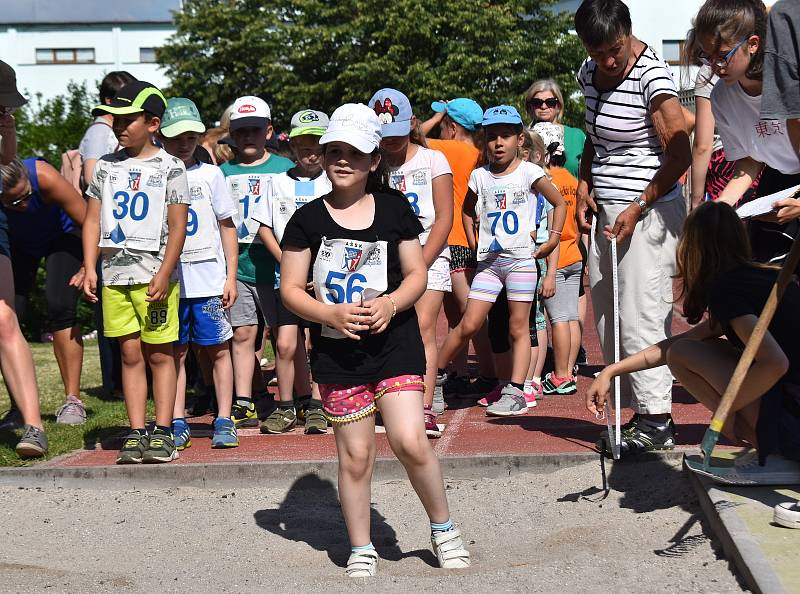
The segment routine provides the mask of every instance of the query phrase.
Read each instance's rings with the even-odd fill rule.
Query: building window
[[[37,48],[35,54],[36,64],[86,64],[95,63],[95,52],[94,48]]]
[[[680,65],[684,49],[685,40],[664,40],[662,43],[662,57],[669,65]]]
[[[156,53],[155,48],[151,47],[146,48],[140,48],[140,63],[156,63]]]

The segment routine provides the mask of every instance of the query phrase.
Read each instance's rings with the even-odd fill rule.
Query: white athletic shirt
[[[627,77],[611,90],[601,90],[594,86],[596,63],[591,59],[586,59],[579,70],[577,80],[583,91],[586,102],[585,123],[587,132],[594,146],[596,155],[592,165],[592,179],[597,203],[627,203],[638,199],[661,166],[664,159],[662,147],[654,127],[651,115],[651,104],[654,98],[662,95],[677,96],[677,91],[669,66],[646,45]],[[660,201],[672,199],[680,195],[679,185],[677,183]]]
[[[389,183],[391,187],[404,193],[423,227],[424,231],[419,237],[420,243],[424,245],[427,240],[435,219],[435,211],[433,201],[433,180],[441,175],[452,174],[452,170],[443,152],[419,146],[414,156],[408,161],[399,167],[389,170]]]
[[[785,120],[760,120],[761,96],[751,96],[744,92],[739,83],[727,84],[721,79],[715,86],[711,94],[712,108],[725,151],[725,156],[728,162],[750,157],[784,174],[793,174],[800,173],[800,161],[789,140]]]
[[[267,200],[261,201],[253,213],[252,218],[267,227],[271,228],[278,243],[282,240],[284,231],[289,220],[295,211],[302,206],[312,200],[330,192],[332,188],[330,181],[323,170],[316,178],[299,177],[292,175],[288,172],[273,175],[268,191]]]
[[[477,200],[475,209],[480,221],[479,241],[477,259],[484,260],[493,254],[516,258],[530,258],[533,244],[530,234],[536,230],[536,194],[532,189],[533,184],[546,174],[540,166],[523,160],[511,174],[499,176],[492,173],[487,165],[472,171],[469,181],[469,189],[476,194]]]
[[[187,170],[190,196],[193,204],[198,200],[210,200],[213,216],[209,224],[197,227],[213,235],[214,255],[212,259],[195,262],[179,262],[178,271],[180,282],[180,297],[187,298],[221,296],[223,291],[227,273],[226,262],[222,245],[218,221],[236,216],[237,208],[230,196],[224,176],[217,166],[204,163],[198,163]],[[190,216],[188,231],[194,225],[198,225],[197,221],[192,221]]]

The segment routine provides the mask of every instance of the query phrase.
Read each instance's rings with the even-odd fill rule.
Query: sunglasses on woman
[[[727,68],[730,60],[735,53],[750,37],[745,37],[723,56],[719,55],[714,59],[702,52],[698,57],[701,63],[706,66],[713,68],[719,68],[717,69]]]
[[[559,99],[552,97],[547,99],[533,98],[528,100],[527,104],[535,109],[541,109],[545,105],[549,108],[553,109],[559,106]]]

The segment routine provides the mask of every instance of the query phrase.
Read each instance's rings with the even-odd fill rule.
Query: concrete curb
[[[34,488],[78,488],[120,490],[185,487],[206,488],[236,488],[266,486],[289,486],[302,476],[311,474],[336,482],[338,466],[336,460],[324,461],[260,462],[187,464],[82,466],[65,467],[41,466],[0,469],[0,486]],[[456,480],[505,477],[519,473],[546,474],[560,469],[598,461],[598,454],[591,452],[580,453],[442,457],[440,462],[445,479]],[[375,463],[374,480],[406,479],[405,471],[396,458],[379,458]],[[683,451],[659,453],[660,458],[675,462],[683,458]]]
[[[734,563],[740,575],[750,589],[757,594],[787,594],[782,581],[764,555],[761,548],[735,510],[737,504],[731,501],[729,494],[715,487],[715,483],[710,479],[702,477],[691,471],[684,469],[698,497],[701,507],[715,534],[721,542],[727,559]]]

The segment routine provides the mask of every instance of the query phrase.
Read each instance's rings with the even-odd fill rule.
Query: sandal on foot
[[[346,575],[353,578],[368,577],[372,577],[376,575],[378,559],[378,553],[374,550],[351,553],[347,563]]]
[[[438,532],[430,539],[440,567],[447,569],[455,569],[470,567],[470,553],[464,548],[464,544],[459,530],[455,528],[451,530],[443,532]]]

